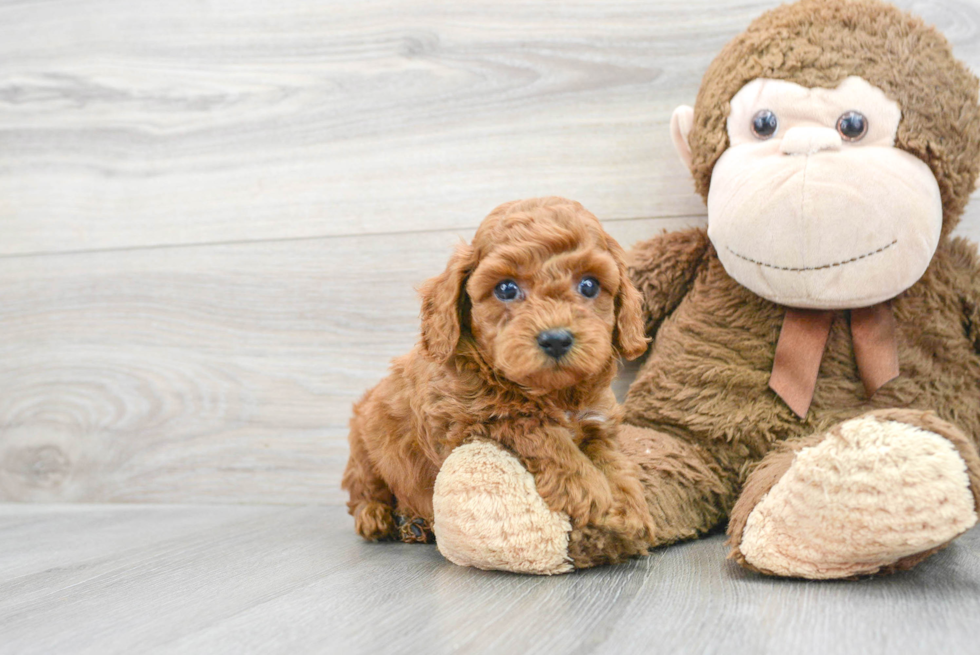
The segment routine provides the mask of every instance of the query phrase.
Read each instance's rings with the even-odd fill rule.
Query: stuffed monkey
[[[661,235],[634,247],[631,275],[644,297],[646,329],[653,343],[626,400],[621,446],[638,465],[655,531],[650,547],[696,537],[728,522],[730,557],[747,568],[771,575],[823,579],[891,572],[912,567],[975,525],[980,495],[980,262],[974,245],[951,235],[973,190],[980,166],[980,115],[977,79],[953,57],[947,40],[920,20],[876,0],[804,0],[765,13],[723,49],[705,74],[694,108],[680,107],[672,119],[672,138],[708,207],[708,227]],[[452,525],[453,491],[470,473],[450,458],[437,482],[436,527]],[[462,548],[478,553],[483,535],[456,535],[440,547],[450,558]],[[510,538],[500,520],[483,525],[483,533]],[[584,566],[597,558],[573,557],[573,565]],[[493,568],[513,568],[495,559]]]

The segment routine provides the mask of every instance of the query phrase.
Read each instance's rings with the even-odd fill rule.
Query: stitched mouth
[[[887,250],[897,244],[898,240],[896,239],[890,243],[876,250],[849,259],[818,266],[804,267],[786,267],[759,261],[746,256],[739,253],[726,246],[727,250],[733,255],[748,262],[772,269],[794,272],[812,271],[821,270],[842,266],[860,261],[881,253]]]

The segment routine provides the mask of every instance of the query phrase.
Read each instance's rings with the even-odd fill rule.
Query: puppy
[[[341,485],[351,493],[348,507],[359,535],[369,540],[431,541],[433,483],[445,458],[459,445],[477,439],[491,439],[516,454],[534,476],[539,493],[552,510],[567,513],[575,530],[593,529],[575,543],[599,543],[606,552],[617,538],[625,544],[620,555],[603,555],[609,562],[645,552],[652,524],[634,466],[617,449],[618,408],[610,387],[620,356],[632,359],[646,351],[639,294],[629,281],[622,248],[604,231],[599,221],[578,203],[559,197],[510,202],[495,209],[481,224],[470,246],[459,246],[443,273],[422,285],[421,340],[412,352],[392,362],[390,375],[355,404],[349,439],[351,452]]]

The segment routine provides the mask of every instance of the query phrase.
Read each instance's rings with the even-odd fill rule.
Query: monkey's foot
[[[907,569],[921,561],[976,524],[980,482],[980,460],[971,441],[955,427],[928,413],[909,410],[877,411],[842,423],[827,432],[772,452],[751,475],[732,513],[729,528],[732,557],[751,569],[775,575],[816,579],[842,578]]]
[[[435,520],[433,525],[438,549],[448,559],[456,564],[484,569],[548,575],[571,571],[573,567],[568,555],[570,523],[566,515],[551,510],[536,490],[534,478],[515,456],[492,443],[480,441],[463,445],[455,449],[444,463],[436,479],[433,502]]]

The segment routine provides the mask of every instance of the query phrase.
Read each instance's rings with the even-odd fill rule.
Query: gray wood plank
[[[59,567],[69,559],[81,567],[89,560],[117,556],[129,550],[147,547],[161,540],[185,538],[199,531],[220,529],[224,524],[248,518],[270,515],[276,511],[275,507],[231,506],[218,513],[206,506],[145,505],[120,511],[111,506],[94,506],[78,504],[8,504],[0,506],[0,531],[3,535],[0,562],[0,579],[7,581],[21,576]]]
[[[665,124],[673,105],[693,100],[700,72],[722,44],[773,1],[609,4],[472,1],[450,5],[389,0],[355,3],[286,0],[274,6],[252,0],[222,7],[193,1],[53,0],[42,3],[0,1],[0,332],[0,500],[337,503],[350,403],[382,376],[391,357],[406,351],[415,340],[417,304],[411,287],[442,268],[453,240],[469,236],[480,217],[501,200],[547,192],[574,195],[603,217],[624,246],[661,230],[698,222],[703,211],[668,143]],[[963,0],[904,2],[948,33],[960,57],[980,62],[978,6]],[[960,232],[980,237],[980,205],[976,202]],[[622,395],[634,369],[627,368],[615,386]]]
[[[974,530],[912,572],[868,580],[821,583],[770,579],[745,572],[726,560],[722,536],[666,548],[623,566],[600,568],[551,579],[463,569],[444,561],[433,546],[362,543],[353,533],[351,523],[340,508],[189,508],[200,517],[211,515],[213,527],[157,539],[98,557],[82,548],[76,557],[62,542],[89,542],[98,531],[84,513],[115,514],[121,524],[146,524],[152,516],[161,535],[172,522],[181,522],[180,509],[121,505],[45,510],[51,530],[34,534],[28,542],[40,562],[30,573],[0,574],[0,653],[393,653],[397,652],[470,653],[676,653],[777,654],[974,653],[980,633],[980,530]],[[4,554],[24,512],[0,505],[0,557]]]
[[[0,219],[5,229],[0,254],[10,254],[475,227],[474,205],[487,209],[506,199],[551,194],[573,196],[607,219],[687,216],[704,211],[670,145],[667,123],[675,105],[693,102],[702,72],[721,46],[776,0],[605,3],[597,1],[565,3],[483,0],[449,3],[408,0],[284,0],[272,4],[251,0],[219,5],[197,1],[59,0],[0,3]],[[948,33],[958,55],[976,68],[980,65],[980,6],[971,0],[900,0]]]
[[[339,478],[347,457],[346,426],[352,403],[385,374],[390,358],[407,352],[416,341],[418,308],[414,286],[442,270],[456,241],[473,234],[437,231],[408,235],[386,235],[230,245],[0,258],[0,431],[0,499],[37,501],[340,503]],[[609,230],[625,243],[692,223],[692,219],[609,221]]]

